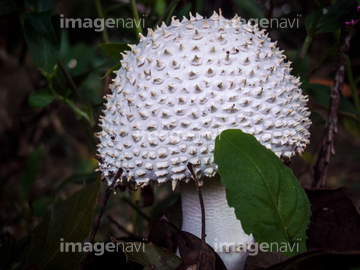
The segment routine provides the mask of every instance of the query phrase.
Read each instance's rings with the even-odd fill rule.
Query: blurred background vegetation
[[[221,9],[224,17],[231,18],[236,13],[244,18],[272,18],[298,20],[299,27],[287,28],[274,27],[268,29],[270,36],[293,62],[293,74],[301,77],[303,91],[311,97],[309,104],[312,114],[311,143],[303,157],[294,158],[290,166],[304,187],[310,188],[314,180],[314,166],[318,156],[329,106],[330,90],[339,66],[340,49],[345,35],[351,31],[350,48],[346,56],[345,82],[339,107],[338,133],[334,145],[337,155],[331,156],[326,176],[325,188],[347,187],[347,194],[356,206],[360,207],[360,132],[359,123],[360,109],[358,96],[360,81],[360,47],[358,2],[349,0],[341,1],[332,0],[322,1],[250,0],[214,1],[196,0],[139,0],[135,1],[119,0],[72,1],[68,0],[1,0],[0,5],[0,218],[0,241],[3,268],[23,269],[24,265],[14,265],[9,262],[18,256],[18,261],[27,260],[27,266],[36,265],[46,268],[62,263],[64,268],[74,268],[84,254],[59,254],[55,251],[62,235],[68,235],[70,240],[81,241],[88,239],[94,219],[99,211],[107,184],[100,185],[100,176],[97,171],[95,132],[99,131],[98,120],[103,108],[103,96],[110,93],[109,84],[114,75],[111,71],[119,69],[120,52],[130,48],[125,44],[137,44],[139,32],[147,33],[147,28],[152,28],[164,21],[168,24],[172,15],[182,18],[191,12],[210,17],[214,10]],[[110,241],[109,235],[123,239],[151,241],[160,246],[166,246],[166,232],[157,218],[164,214],[181,228],[181,212],[178,192],[171,192],[171,182],[161,186],[153,185],[143,189],[135,195],[133,191],[119,189],[110,196],[95,241]],[[65,29],[60,27],[60,14],[64,18],[108,18],[139,19],[144,27],[108,28],[101,32],[90,28],[77,28]],[[39,243],[26,244],[34,227],[53,247],[43,251]],[[125,267],[123,254],[112,254],[121,266]],[[93,265],[103,265],[109,258],[93,260]]]

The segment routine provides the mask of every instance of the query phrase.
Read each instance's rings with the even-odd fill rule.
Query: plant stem
[[[205,228],[206,230],[205,223],[205,209],[203,199],[198,180],[193,170],[193,166],[192,163],[188,162],[187,167],[191,173],[196,185],[197,191],[199,198],[201,213],[201,239],[204,243],[205,241]]]
[[[199,252],[199,257],[197,265],[197,269],[201,269],[203,265],[203,261],[205,249],[207,244],[206,245],[205,238],[206,236],[205,231],[206,227],[205,220],[205,208],[203,199],[202,194],[200,190],[199,182],[193,170],[192,162],[191,164],[190,162],[186,164],[189,171],[190,171],[195,182],[196,187],[199,198],[201,213],[201,248]]]
[[[317,70],[323,66],[333,55],[336,55],[336,50],[337,50],[339,45],[339,41],[336,41],[336,43],[333,43],[333,44],[328,50],[322,57],[319,62],[318,62],[316,66],[315,66],[311,69],[310,70],[306,75],[308,78]]]
[[[338,113],[338,109],[343,88],[345,74],[346,64],[346,58],[343,56],[348,54],[352,32],[351,30],[344,35],[343,43],[341,45],[340,52],[338,56],[338,65],[334,80],[334,83],[331,89],[330,101],[328,114],[328,118],[325,126],[324,131],[321,148],[319,152],[318,157],[316,163],[314,167],[314,180],[311,187],[316,188],[322,187],[325,185],[326,171],[330,160],[330,156],[335,154],[334,143],[334,136],[337,132]]]
[[[204,0],[196,0],[194,7],[195,7],[194,13],[198,12],[199,13],[201,14],[203,6],[204,6]]]
[[[117,179],[119,179],[123,171],[122,172],[122,168],[120,168],[114,177],[114,178],[110,186],[106,189],[101,208],[99,213],[97,217],[95,222],[95,226],[93,228],[90,238],[90,243],[93,244],[95,237],[95,236],[100,225],[100,221],[103,214],[109,198],[113,189],[115,188],[115,186]],[[83,260],[81,264],[81,268],[82,270],[85,269],[88,259],[88,251],[85,255]]]
[[[60,60],[58,60],[58,64],[63,72],[70,85],[74,92],[75,92],[76,96],[81,103],[83,108],[85,111],[86,112],[81,111],[80,115],[86,114],[86,117],[85,117],[89,122],[92,127],[94,124],[94,123],[91,106],[84,100],[78,88],[72,78],[70,74],[64,65]]]
[[[103,19],[105,18],[101,3],[101,0],[95,0],[95,3],[97,11],[99,18]],[[106,27],[105,26],[102,32],[102,36],[104,41],[104,43],[109,43],[109,39],[108,32]]]
[[[130,3],[133,16],[135,21],[136,31],[137,39],[140,33],[142,33],[142,29],[141,24],[139,17],[139,16],[136,5],[136,1],[134,0],[130,0]]]
[[[74,111],[76,115],[83,117],[91,124],[92,124],[92,122],[88,115],[76,106],[76,105],[73,101],[58,94],[53,87],[52,82],[52,77],[47,77],[46,76],[49,89],[56,99],[65,103]]]
[[[139,201],[141,200],[141,188],[136,189],[138,190],[133,191],[131,201],[133,205],[137,206]],[[133,227],[133,232],[136,233],[138,228],[137,223],[137,221],[138,213],[134,208],[132,212],[131,210],[131,220]]]
[[[76,95],[80,102],[84,104],[85,103],[82,97],[78,88],[74,82],[71,76],[66,68],[63,63],[59,60],[58,59],[58,64],[61,69],[63,72],[71,87],[74,91]]]
[[[140,237],[133,233],[129,231],[123,226],[116,221],[112,216],[109,216],[107,217],[109,221],[113,224],[120,230],[124,232],[130,237],[133,239],[140,239]]]
[[[316,16],[313,22],[309,32],[308,32],[302,47],[295,67],[292,74],[297,75],[299,71],[305,57],[308,49],[312,41],[312,39],[317,29],[317,25],[322,13],[322,8],[320,7],[317,12]]]
[[[150,222],[151,220],[151,218],[140,209],[137,205],[132,202],[133,201],[125,197],[123,197],[122,200],[130,205],[133,209],[134,210],[140,214],[144,219]]]
[[[170,4],[166,9],[165,11],[158,20],[156,24],[157,25],[161,25],[162,21],[164,21],[165,17],[169,18],[173,12],[176,6],[179,2],[179,0],[173,0]],[[166,18],[166,23],[168,23],[167,19]]]
[[[207,244],[219,251],[219,242],[226,243],[235,243],[250,244],[255,242],[252,235],[247,235],[243,230],[240,221],[236,217],[234,208],[229,207],[226,197],[226,192],[225,188],[221,183],[221,178],[217,175],[212,179],[205,179],[201,188],[201,192],[205,209],[206,237]],[[202,220],[201,207],[199,201],[199,195],[194,181],[189,181],[189,184],[182,181],[180,184],[182,209],[183,217],[182,230],[193,234],[199,238],[202,238]],[[220,252],[219,255],[228,269],[234,270],[243,269],[248,254],[245,250],[240,252],[229,249],[230,252]]]

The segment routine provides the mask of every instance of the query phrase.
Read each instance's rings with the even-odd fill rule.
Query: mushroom
[[[207,243],[216,249],[223,243],[251,243],[255,239],[243,231],[241,223],[235,216],[234,209],[229,207],[226,200],[225,189],[217,176],[217,166],[214,162],[214,138],[223,130],[237,128],[256,137],[258,141],[282,158],[289,158],[296,154],[301,154],[309,140],[310,113],[306,107],[307,97],[301,94],[299,78],[290,75],[290,63],[285,61],[285,56],[278,48],[276,42],[271,42],[264,30],[259,30],[257,26],[242,23],[237,15],[230,20],[215,12],[210,18],[204,18],[198,14],[180,21],[173,16],[170,27],[163,24],[154,31],[149,28],[147,38],[141,35],[139,44],[130,46],[131,50],[124,53],[121,67],[111,86],[112,94],[105,97],[107,101],[101,123],[102,131],[96,135],[100,140],[98,147],[100,171],[107,181],[111,181],[111,177],[119,168],[123,168],[123,173],[118,181],[123,185],[131,183],[137,186],[145,185],[151,180],[161,183],[171,180],[174,190],[179,181],[184,181],[181,185],[183,220],[183,229],[200,237],[201,233],[200,205],[195,186],[189,182],[191,175],[187,168],[187,163],[192,163],[195,174],[203,183],[202,190],[205,206]],[[230,249],[219,254],[229,269],[241,269],[248,253]]]

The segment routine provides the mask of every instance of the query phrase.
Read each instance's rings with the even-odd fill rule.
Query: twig
[[[149,222],[151,221],[151,218],[139,208],[136,204],[132,202],[133,201],[127,198],[128,197],[123,197],[122,200],[127,203],[138,213],[146,220]]]
[[[335,75],[334,83],[331,89],[330,101],[327,121],[325,125],[321,148],[314,168],[314,180],[312,184],[313,188],[319,187],[323,187],[325,184],[325,179],[327,166],[329,162],[331,154],[335,155],[334,144],[334,134],[337,133],[338,109],[344,82],[345,71],[346,65],[346,56],[348,53],[352,31],[349,31],[346,35],[342,44],[340,50],[338,57],[338,68]]]
[[[61,69],[63,72],[71,87],[74,91],[76,95],[79,100],[83,105],[88,106],[88,105],[83,98],[79,90],[69,72],[62,62],[59,60],[58,59],[58,64]]]
[[[94,122],[92,112],[91,110],[87,112],[87,110],[91,109],[91,107],[83,98],[79,90],[69,72],[63,63],[59,60],[58,59],[58,64],[64,74],[75,94],[78,99],[82,105],[82,106],[85,111],[80,110],[73,102],[72,100],[66,98],[62,98],[62,102],[63,101],[68,105],[77,113],[89,121],[90,125],[93,126]]]
[[[100,225],[100,221],[106,206],[108,200],[111,194],[111,193],[115,186],[117,178],[118,179],[119,179],[123,171],[121,167],[116,174],[110,186],[106,189],[105,194],[103,200],[102,206],[98,215],[95,222],[95,226],[93,228],[90,239],[90,243],[93,244],[95,236]],[[89,250],[85,255],[83,260],[81,264],[81,268],[82,270],[85,269],[86,263],[87,265]]]
[[[132,238],[136,239],[141,238],[128,230],[123,226],[116,221],[112,216],[109,216],[107,217],[110,222],[111,223],[112,223],[120,230],[124,232]]]
[[[47,84],[51,93],[53,94],[54,98],[63,102],[69,106],[74,112],[75,114],[85,118],[92,126],[93,120],[89,118],[89,115],[77,107],[75,103],[70,99],[64,97],[57,93],[54,88],[52,83],[54,75],[49,75],[49,74],[45,72],[42,72],[43,75],[46,79],[47,80]],[[60,61],[59,63],[58,61],[59,65],[61,65]]]
[[[138,206],[137,208],[133,208],[131,212],[131,220],[134,232],[137,232],[138,227],[137,224],[138,214],[138,210],[140,210],[140,208]],[[141,188],[137,188],[137,189],[133,191],[131,198],[132,205],[136,206],[140,205],[138,204],[141,199],[141,194],[142,190]],[[148,221],[150,221],[149,219]]]
[[[201,248],[199,254],[199,258],[197,266],[197,269],[201,269],[202,259],[205,249],[207,245],[205,241],[205,235],[206,237],[205,230],[205,209],[203,199],[198,180],[193,170],[193,166],[191,162],[187,163],[187,167],[192,175],[196,185],[200,203],[201,211],[201,221],[202,225],[201,234],[201,242],[202,240]]]
[[[162,223],[165,222],[172,227],[179,233],[183,232],[179,229],[179,227],[178,229],[176,225],[169,221],[167,217],[164,215],[160,218],[160,222]]]

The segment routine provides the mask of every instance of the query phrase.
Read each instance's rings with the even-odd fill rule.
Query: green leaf
[[[41,69],[47,73],[51,74],[56,66],[58,53],[60,48],[59,36],[57,32],[58,28],[53,26],[51,15],[52,11],[45,11],[47,12],[32,13],[28,13],[25,18],[23,28],[26,41],[30,52],[34,62],[37,67]]]
[[[262,11],[259,6],[258,6],[254,0],[234,0],[234,2],[238,7],[240,10],[247,14],[252,18],[256,19],[260,19],[264,18],[264,15]]]
[[[320,104],[326,107],[329,107],[330,97],[331,91],[331,87],[326,85],[320,84],[310,84],[306,90],[306,93]],[[341,96],[339,106],[339,110],[344,112],[358,116],[360,116],[360,114],[350,101],[348,100],[343,96]]]
[[[108,70],[106,74],[102,77],[100,78],[103,79],[113,72],[113,71],[117,70],[121,68],[121,64],[118,64],[114,66]]]
[[[110,44],[105,43],[104,44],[100,44],[99,47],[108,54],[115,59],[119,61],[123,58],[122,57],[120,53],[126,50],[130,49],[128,45],[124,43],[108,43]]]
[[[83,256],[82,252],[61,252],[61,243],[81,243],[88,235],[91,229],[92,219],[97,199],[101,186],[101,182],[97,181],[95,185],[84,188],[75,193],[67,201],[59,201],[54,204],[51,211],[46,214],[42,223],[37,226],[29,235],[22,240],[4,245],[0,250],[3,256],[0,265],[1,269],[53,269],[79,269],[79,265]]]
[[[103,77],[100,78],[103,79],[115,71],[120,69],[121,68],[121,64],[118,64],[114,66],[109,69]]]
[[[244,133],[240,130],[225,130],[217,137],[215,143],[215,162],[218,166],[222,182],[225,187],[229,206],[234,207],[237,218],[241,221],[244,231],[248,234],[252,233],[257,243],[278,243],[280,247],[286,243],[291,247],[282,253],[291,256],[306,250],[306,233],[310,220],[310,203],[304,191],[290,169],[282,164],[281,160],[271,151],[267,149],[262,145],[251,135]]]
[[[41,90],[37,90],[30,95],[28,99],[28,104],[32,107],[37,108],[44,107],[52,103],[55,98],[55,97],[49,90],[45,89],[39,89]]]
[[[154,3],[154,10],[158,16],[160,16],[165,12],[166,8],[166,1],[164,0],[155,0]]]
[[[355,0],[351,0],[349,1],[341,1],[333,5],[325,7],[322,11],[322,15],[318,21],[315,33],[323,33],[332,32],[345,26],[345,22],[351,20],[356,13],[356,7],[357,5]],[[305,20],[305,26],[308,34],[314,21],[316,16],[316,12],[312,12]]]
[[[177,268],[181,263],[181,259],[170,251],[159,247],[151,243],[133,242],[129,242],[119,241],[114,238],[111,238],[112,241],[117,243],[124,252],[128,260],[139,263],[146,267],[143,269],[151,269],[172,270]]]
[[[106,58],[104,54],[101,58],[98,53],[90,45],[79,43],[72,46],[67,50],[62,50],[59,57],[64,64],[70,72],[73,78],[74,77],[86,72],[92,71],[100,65],[103,64]]]

